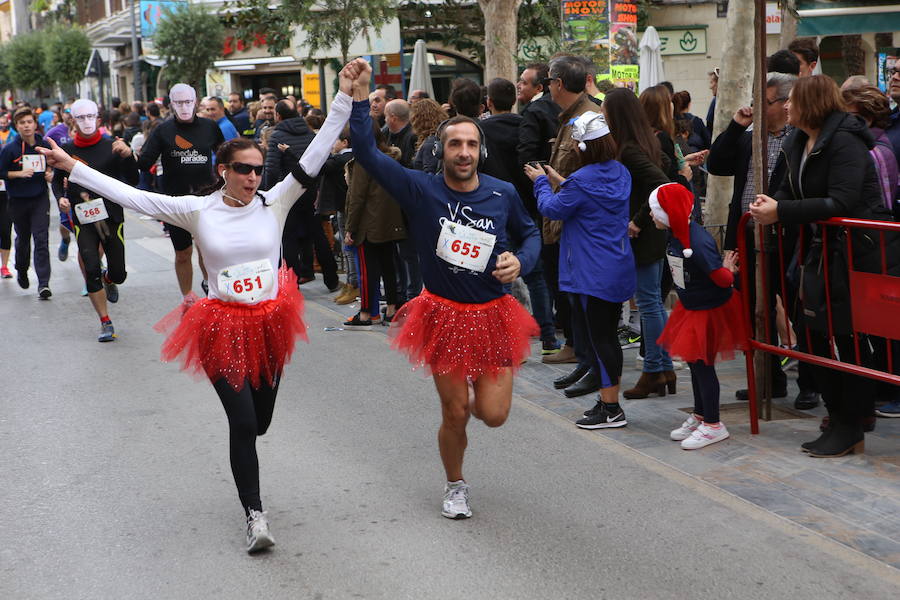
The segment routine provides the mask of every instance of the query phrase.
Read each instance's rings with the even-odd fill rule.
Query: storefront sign
[[[320,79],[318,74],[314,73],[303,73],[303,98],[311,105],[316,108],[321,108],[320,97]]]
[[[140,33],[142,38],[149,38],[153,36],[164,11],[171,11],[176,9],[179,4],[184,4],[184,2],[163,0],[162,1],[156,0],[151,1],[145,0],[141,0],[140,5]]]
[[[639,78],[639,59],[638,38],[636,33],[638,12],[638,6],[636,2],[612,1],[610,5],[610,78],[615,85],[633,89]]]
[[[782,12],[777,3],[775,2],[768,2],[766,5],[766,34],[781,34],[782,18]]]
[[[680,55],[707,54],[707,32],[705,28],[675,28],[671,29],[663,28],[658,29],[661,45],[661,56]]]

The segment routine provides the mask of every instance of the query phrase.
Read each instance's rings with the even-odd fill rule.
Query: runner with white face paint
[[[158,185],[163,193],[175,196],[195,193],[215,181],[213,166],[215,153],[224,140],[221,130],[214,121],[197,117],[197,95],[195,90],[187,84],[179,83],[172,87],[169,94],[174,117],[163,122],[152,131],[142,148],[138,163],[139,169],[147,171],[161,158],[162,176],[158,178]],[[168,223],[166,227],[175,250],[175,269],[181,293],[190,302],[193,280],[192,258],[193,239],[186,230]],[[200,264],[207,279],[201,255]]]
[[[57,169],[54,174],[52,188],[61,212],[67,214],[73,226],[83,267],[86,287],[93,307],[102,324],[98,342],[111,342],[117,337],[108,313],[107,302],[116,303],[119,295],[117,285],[126,279],[124,236],[124,216],[122,207],[68,180],[68,173]],[[80,99],[71,106],[71,113],[74,123],[74,139],[61,147],[71,156],[102,173],[131,185],[136,185],[138,178],[137,166],[130,148],[121,140],[113,140],[102,136],[99,130],[99,108],[92,100]],[[107,268],[104,272],[101,267],[101,247],[106,256]]]

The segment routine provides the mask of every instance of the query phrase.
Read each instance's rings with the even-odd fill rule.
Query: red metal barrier
[[[822,242],[822,272],[825,278],[826,314],[830,358],[795,350],[790,327],[785,341],[788,348],[783,348],[771,339],[769,300],[772,293],[769,269],[772,250],[767,250],[765,242],[758,250],[761,256],[763,295],[756,301],[765,303],[765,331],[756,331],[751,338],[745,355],[747,372],[751,433],[758,434],[758,403],[753,356],[753,352],[763,352],[796,359],[813,365],[830,368],[900,386],[900,375],[895,375],[892,341],[900,340],[900,276],[889,274],[889,269],[900,272],[900,253],[892,257],[887,250],[888,238],[899,239],[900,223],[846,218],[835,218],[815,224],[823,229]],[[850,314],[854,350],[853,357],[840,356],[836,351],[835,328],[832,311],[832,284],[829,269],[829,232],[843,233],[847,249]],[[738,226],[738,246],[742,297],[749,331],[755,331],[754,319],[750,310],[751,288],[756,282],[749,280],[748,269],[742,267],[757,258],[748,251],[747,236],[750,213],[745,213]],[[878,237],[880,272],[862,272],[854,269],[853,231],[866,230],[871,241]],[[783,228],[775,225],[777,252],[778,279],[787,318],[804,311],[802,295],[799,291],[792,300],[798,304],[798,311],[791,311],[786,296],[788,279],[784,266],[789,263],[794,248],[785,248]],[[860,363],[860,343],[869,344],[869,336],[885,339],[887,370],[881,371]],[[799,227],[799,248],[806,252],[805,228]],[[808,328],[804,327],[808,349],[812,347]],[[805,256],[800,254],[798,264],[803,265]]]

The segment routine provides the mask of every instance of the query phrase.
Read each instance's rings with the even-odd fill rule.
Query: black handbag
[[[841,227],[833,235],[829,234],[827,246],[828,266],[828,293],[826,293],[825,260],[824,246],[820,231],[815,235],[809,245],[800,269],[800,300],[802,304],[802,314],[809,329],[828,335],[828,307],[830,306],[832,330],[834,335],[846,335],[852,333],[852,323],[847,248],[847,230]]]

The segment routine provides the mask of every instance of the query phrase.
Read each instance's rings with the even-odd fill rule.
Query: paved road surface
[[[518,397],[507,425],[497,431],[473,424],[465,472],[472,486],[473,519],[450,522],[439,515],[443,478],[435,440],[439,415],[431,383],[390,350],[380,332],[324,332],[337,318],[325,306],[309,301],[310,345],[301,345],[285,375],[271,429],[259,443],[262,491],[277,544],[273,552],[249,558],[243,550],[243,521],[228,462],[226,418],[211,387],[157,361],[161,338],[150,327],[178,300],[170,246],[152,223],[128,218],[129,279],[111,313],[120,337],[113,345],[96,343],[97,323],[84,297],[75,262],[53,262],[53,300],[41,303],[10,280],[0,282],[0,318],[4,331],[0,428],[3,485],[0,494],[0,599],[136,598],[489,599],[607,598],[612,600],[706,598],[896,598],[900,592],[900,572],[609,440],[602,433],[578,431],[567,421]],[[313,298],[326,295],[316,282],[306,293]]]

